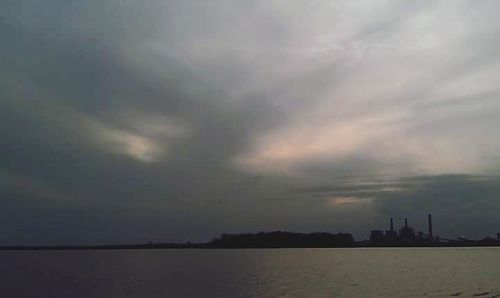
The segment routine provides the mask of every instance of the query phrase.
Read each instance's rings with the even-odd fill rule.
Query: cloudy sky
[[[405,216],[416,229],[425,229],[426,213],[434,213],[436,235],[480,237],[500,232],[500,84],[500,4],[496,1],[306,1],[164,0],[26,1],[6,0],[0,6],[0,244],[82,244],[160,241],[206,241],[224,232],[253,232],[264,230],[351,232],[359,239],[367,237],[370,229],[386,229],[389,216],[395,216],[398,226]]]

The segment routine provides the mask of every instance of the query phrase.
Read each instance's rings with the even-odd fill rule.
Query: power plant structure
[[[430,214],[428,214],[428,236],[429,240],[432,240],[433,238],[432,220],[432,215]]]
[[[419,243],[430,243],[439,242],[439,237],[434,237],[433,230],[432,215],[428,213],[428,233],[421,232],[415,233],[415,230],[409,226],[408,222],[408,218],[404,218],[404,226],[397,231],[394,228],[394,220],[391,216],[390,221],[390,229],[385,231],[377,230],[372,230],[370,236],[370,243],[377,245],[395,245],[402,244],[400,245]]]

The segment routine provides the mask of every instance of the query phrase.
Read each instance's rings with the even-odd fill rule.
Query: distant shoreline
[[[108,245],[86,246],[12,246],[0,247],[0,251],[63,251],[86,250],[149,250],[172,249],[192,249],[215,250],[240,249],[302,249],[341,248],[345,249],[368,248],[463,248],[486,247],[500,247],[500,244],[478,245],[480,244],[454,244],[425,245],[427,246],[409,245],[387,246],[375,245],[357,244],[350,246],[277,246],[273,247],[269,246],[251,247],[213,247],[202,244],[194,244],[189,245],[181,244],[169,245],[171,244],[159,245]]]
[[[334,234],[322,232],[308,233],[299,233],[280,231],[275,231],[271,232],[261,232],[254,234],[249,233],[243,234],[223,234],[219,237],[208,242],[200,243],[154,243],[102,245],[20,245],[0,246],[0,251],[68,250],[123,250],[146,249],[274,249],[309,248],[398,248],[463,247],[500,247],[500,241],[495,239],[487,238],[480,240],[467,240],[462,238],[458,240],[436,241],[432,239],[423,239],[388,241],[355,241],[352,235],[347,233],[340,233]]]

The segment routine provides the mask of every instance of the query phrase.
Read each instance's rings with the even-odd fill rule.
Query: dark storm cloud
[[[112,21],[97,19],[104,26],[98,36],[91,38],[71,23],[68,29],[63,27],[64,19],[57,23],[57,18],[44,20],[16,19],[23,9],[10,11],[2,27],[9,45],[2,50],[12,59],[3,61],[5,68],[2,99],[2,170],[6,183],[2,186],[5,204],[16,204],[16,213],[5,207],[5,218],[11,220],[13,226],[20,225],[19,236],[4,241],[38,242],[42,240],[29,233],[38,235],[36,225],[48,228],[44,244],[53,241],[69,241],[72,234],[82,241],[104,239],[122,226],[127,226],[130,230],[121,234],[121,241],[146,237],[171,240],[210,237],[219,232],[221,224],[207,232],[202,223],[216,221],[224,214],[233,220],[230,209],[245,209],[245,203],[236,203],[232,208],[221,202],[245,195],[246,175],[236,174],[229,164],[229,157],[239,151],[249,126],[265,122],[265,109],[257,100],[246,103],[228,103],[227,92],[200,80],[198,76],[171,58],[160,57],[157,62],[162,73],[142,69],[123,57],[118,49],[129,38],[113,35],[117,25]],[[181,123],[181,137],[169,148],[166,159],[160,159],[145,163],[139,152],[117,152],[106,150],[114,146],[128,146],[121,143],[128,138],[150,138],[159,144],[170,124],[165,118]],[[61,15],[78,13],[74,7],[64,7]],[[53,189],[57,189],[58,199],[64,198],[63,207],[53,199]],[[55,224],[68,233],[54,233]],[[42,28],[35,25],[40,23],[53,23]],[[111,232],[101,229],[105,221]],[[24,208],[31,205],[36,206],[23,213]],[[120,140],[107,140],[109,134]],[[84,215],[62,216],[76,212]],[[29,210],[37,210],[37,216],[33,216]],[[136,28],[139,24],[130,23],[131,28]],[[113,17],[113,7],[107,11]],[[146,142],[137,146],[149,146]],[[252,196],[260,194],[256,189]]]
[[[0,5],[0,33],[2,40],[0,68],[0,174],[1,182],[4,243],[120,242],[154,240],[204,240],[218,233],[277,229],[353,231],[362,237],[370,225],[383,223],[386,216],[429,207],[448,219],[453,212],[463,213],[469,205],[486,212],[498,191],[491,179],[475,180],[483,174],[489,177],[498,172],[498,163],[491,160],[500,145],[493,137],[498,126],[497,84],[499,47],[494,2],[482,2],[475,10],[466,2],[379,2],[313,1],[304,4],[278,1],[146,1],[78,1],[8,1]],[[478,223],[463,230],[472,234],[482,231]],[[437,176],[444,173],[467,173],[473,176]],[[436,194],[452,194],[458,204]],[[476,217],[457,219],[457,227]]]

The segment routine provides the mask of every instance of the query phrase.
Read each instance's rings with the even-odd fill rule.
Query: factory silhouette
[[[428,229],[427,234],[420,232],[416,233],[415,230],[408,225],[408,218],[404,218],[404,225],[398,232],[394,228],[394,219],[390,217],[390,226],[389,230],[384,231],[378,230],[372,230],[370,234],[370,243],[376,245],[387,245],[406,244],[431,243],[440,242],[441,240],[438,236],[434,237],[433,232],[432,216],[430,213],[428,216]]]
[[[397,231],[394,227],[394,219],[390,217],[390,223],[389,230],[384,231],[380,230],[372,230],[370,233],[370,240],[363,242],[369,246],[380,246],[384,247],[401,246],[412,246],[416,247],[423,246],[500,246],[500,233],[497,233],[496,239],[488,237],[478,240],[472,240],[461,237],[454,239],[449,239],[433,235],[433,226],[432,215],[428,213],[428,225],[427,234],[421,231],[417,232],[408,224],[408,218],[404,218],[404,226]]]
[[[488,237],[478,240],[472,240],[461,237],[454,239],[448,239],[434,235],[432,215],[428,213],[427,220],[427,232],[420,231],[416,233],[415,229],[409,226],[408,218],[404,218],[404,224],[399,230],[395,230],[394,219],[390,218],[389,230],[371,230],[369,240],[355,241],[352,235],[348,233],[333,234],[322,232],[310,233],[310,234],[286,232],[282,231],[239,234],[225,234],[203,245],[208,248],[300,248],[341,247],[456,247],[479,246],[500,246],[500,233],[498,233],[496,239]]]
[[[394,219],[390,218],[389,230],[371,230],[369,240],[355,241],[353,236],[348,233],[333,234],[322,232],[310,233],[310,234],[286,232],[282,231],[239,234],[225,234],[203,245],[208,248],[289,248],[354,247],[456,247],[479,246],[500,246],[500,232],[496,239],[488,237],[478,240],[471,240],[460,237],[456,239],[448,239],[434,235],[433,226],[432,215],[428,213],[427,220],[428,225],[426,232],[416,232],[415,229],[409,226],[408,218],[404,218],[404,224],[399,230],[395,230]]]

